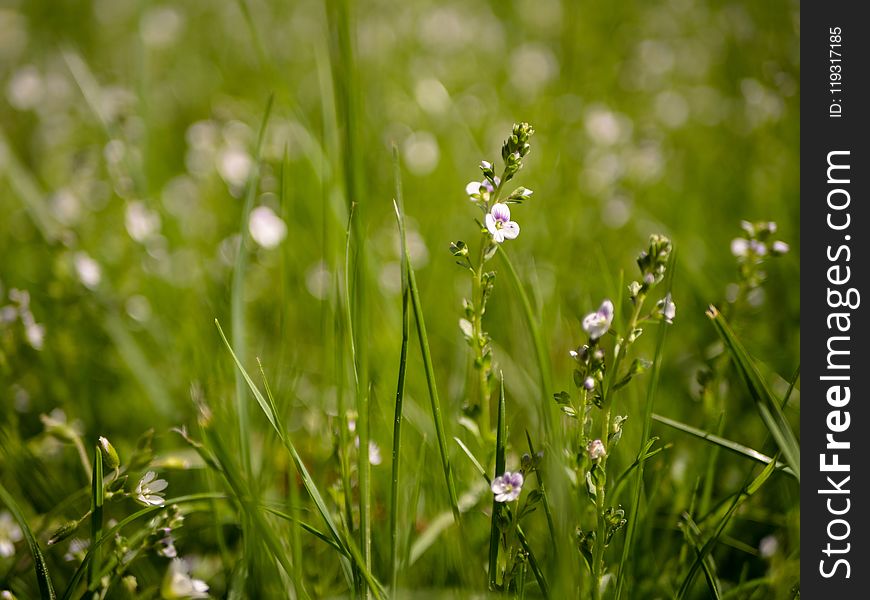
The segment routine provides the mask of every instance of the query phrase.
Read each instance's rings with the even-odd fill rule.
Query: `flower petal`
[[[502,243],[503,242],[505,238],[503,230],[496,230],[493,234],[493,240],[498,243]]]
[[[481,182],[475,181],[470,181],[466,186],[465,190],[467,195],[471,196],[480,193]]]
[[[494,235],[497,233],[496,223],[495,219],[492,214],[488,213],[485,217],[485,224],[489,232]]]
[[[598,314],[606,320],[608,327],[612,321],[613,317],[614,309],[612,302],[608,299],[605,299],[602,303],[598,310]]]
[[[167,481],[162,479],[158,479],[149,485],[148,487],[151,492],[158,492],[162,491],[166,489],[168,485]]]
[[[737,257],[741,257],[746,256],[749,247],[749,243],[746,239],[742,238],[735,238],[731,243],[731,251],[733,255]]]
[[[493,205],[489,213],[498,221],[503,223],[507,223],[510,219],[510,210],[507,204],[498,202]]]
[[[503,225],[501,230],[505,239],[515,239],[519,235],[520,231],[519,225],[515,221],[510,221]]]

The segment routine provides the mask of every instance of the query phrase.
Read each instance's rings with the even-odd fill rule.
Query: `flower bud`
[[[117,469],[120,465],[120,460],[118,455],[112,444],[108,440],[108,439],[100,435],[99,440],[100,449],[102,453],[105,466],[113,470]]]
[[[79,521],[72,520],[65,523],[53,533],[47,543],[48,547],[60,542],[68,538],[75,532],[79,525]]]

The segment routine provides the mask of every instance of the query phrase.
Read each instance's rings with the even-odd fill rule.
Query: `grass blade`
[[[242,210],[239,247],[233,274],[231,294],[231,321],[233,348],[236,354],[243,362],[245,358],[245,342],[246,332],[244,310],[244,286],[248,260],[246,245],[249,236],[248,229],[248,220],[254,204],[259,183],[259,166],[261,149],[272,106],[273,99],[270,95],[261,121],[256,144],[253,165],[246,186],[245,204]],[[236,372],[236,394],[239,441],[243,468],[250,481],[252,471],[249,437],[249,421],[245,385],[240,375]]]
[[[628,555],[631,548],[637,526],[641,499],[643,488],[643,478],[645,461],[652,455],[648,454],[650,447],[648,441],[650,437],[653,407],[660,375],[661,361],[668,325],[662,322],[657,333],[655,352],[647,390],[644,412],[643,429],[640,441],[640,446],[636,460],[637,468],[634,491],[632,502],[629,513],[629,519],[619,565],[614,597],[619,600],[625,583],[625,572],[628,561]],[[667,270],[668,274],[667,289],[669,294],[672,286],[676,253],[672,253]]]
[[[500,530],[498,522],[501,514],[502,504],[493,498],[490,529],[489,556],[489,588],[492,592],[497,589],[498,579],[498,558],[500,542]],[[497,419],[497,432],[495,452],[495,469],[494,478],[499,476],[505,472],[506,427],[504,383],[503,374],[501,377]]]
[[[342,536],[323,498],[288,434],[283,424],[277,417],[274,407],[274,401],[268,388],[266,393],[270,395],[269,401],[264,397],[244,368],[233,351],[217,320],[216,324],[223,340],[254,397],[272,425],[282,443],[290,454],[306,489],[328,529],[330,535],[334,541],[354,557],[354,562],[360,570],[376,597],[383,597],[383,588],[364,563],[358,549],[354,547],[351,541]]]
[[[762,378],[754,362],[723,316],[715,307],[708,308],[707,314],[729,351],[765,424],[782,452],[786,462],[791,468],[796,478],[800,483],[800,447],[793,432],[778,403]]]
[[[549,587],[526,537],[521,527],[518,524],[517,529],[517,533],[518,539],[524,550],[527,554],[528,561],[537,582],[545,599],[549,599]]]
[[[755,479],[734,496],[733,502],[718,524],[714,533],[697,553],[696,557],[678,592],[675,596],[676,600],[682,600],[688,592],[691,586],[698,569],[702,567],[702,563],[715,546],[738,507],[747,499],[757,492],[775,470],[775,460],[770,462]]]
[[[166,507],[216,499],[228,499],[224,494],[203,493],[167,499],[162,506],[149,506],[129,515],[120,521],[97,540],[94,546],[89,547],[87,553],[71,579],[63,595],[62,600],[71,600],[93,557],[93,553],[115,537],[122,529],[139,519],[165,509]],[[5,492],[4,488],[0,484],[0,500],[7,501],[3,496]],[[42,598],[56,598],[52,589],[51,595]]]
[[[506,251],[499,244],[498,253],[502,259],[514,288],[520,299],[526,324],[531,335],[536,358],[538,364],[541,399],[539,403],[543,423],[548,439],[555,431],[555,426],[553,418],[551,395],[553,391],[549,358],[539,326],[526,291]]]
[[[720,600],[721,596],[721,587],[715,572],[715,565],[710,554],[701,557],[701,552],[702,548],[700,542],[701,530],[689,514],[684,514],[686,538],[694,549],[696,554],[700,559],[701,569],[703,570],[711,595],[714,600]]]
[[[36,577],[40,591],[40,597],[44,600],[54,600],[56,596],[45,560],[39,545],[20,508],[10,493],[0,483],[0,502],[6,505],[9,511],[17,522],[24,536],[33,558]]]
[[[557,551],[557,536],[549,499],[545,487],[544,482],[539,469],[536,468],[534,471],[540,492],[544,508],[551,540],[552,548],[555,554]],[[533,445],[528,431],[525,432],[530,455],[535,461],[537,454]]]
[[[403,255],[406,265],[408,282],[418,339],[422,355],[436,434],[441,460],[443,472],[454,519],[457,523],[461,523],[461,517],[458,499],[454,482],[445,432],[435,378],[434,368],[431,357],[421,301],[413,267],[411,263],[406,241],[404,219],[403,214],[398,205],[394,201],[394,208],[396,213],[403,249]]]
[[[454,439],[466,455],[471,461],[480,475],[486,480],[487,484],[491,484],[491,479],[486,473],[484,468],[481,464],[477,459],[467,447],[458,437],[454,437]]]
[[[393,434],[390,509],[390,515],[391,589],[394,595],[397,589],[399,560],[398,555],[398,537],[399,517],[398,513],[401,436],[403,416],[403,407],[410,323],[409,291],[406,260],[407,249],[403,245],[401,262],[402,270],[402,336],[396,392]],[[403,207],[403,200],[400,169],[397,146],[392,147],[394,174],[394,181],[397,205]],[[406,242],[403,236],[402,243]]]
[[[100,538],[103,522],[103,509],[104,493],[102,453],[99,445],[95,445],[92,480],[91,515],[91,545],[95,550],[89,569],[89,587],[93,589],[99,580],[101,555],[99,550],[96,546],[96,541]]]
[[[726,449],[736,454],[766,465],[774,459],[749,447],[680,422],[654,413],[651,417],[656,421],[678,430]],[[793,471],[784,463],[778,462],[775,467],[784,472],[794,476]]]

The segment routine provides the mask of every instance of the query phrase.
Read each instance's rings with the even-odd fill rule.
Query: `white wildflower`
[[[265,248],[273,248],[280,244],[285,238],[287,234],[287,225],[272,209],[267,206],[259,206],[251,211],[249,219],[249,231],[254,241],[259,245]]]
[[[156,479],[157,475],[154,471],[147,471],[137,485],[135,491],[136,500],[147,506],[162,506],[165,501],[161,492],[167,488],[168,484],[164,479]]]
[[[495,203],[485,218],[485,223],[488,230],[492,235],[493,242],[501,243],[506,239],[514,239],[519,235],[520,231],[519,225],[515,222],[510,220],[510,209],[505,203]]]

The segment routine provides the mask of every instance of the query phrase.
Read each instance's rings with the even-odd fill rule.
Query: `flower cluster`
[[[766,278],[766,273],[763,269],[763,265],[768,257],[777,257],[786,254],[790,249],[788,244],[780,240],[774,240],[773,237],[777,230],[777,224],[772,221],[752,223],[744,220],[740,225],[746,237],[739,237],[732,240],[731,245],[731,252],[737,258],[739,278],[736,291],[731,294],[731,301],[736,301],[758,289]]]
[[[514,125],[501,150],[503,168],[498,175],[492,162],[484,160],[479,165],[484,179],[469,182],[464,189],[468,198],[481,212],[482,220],[476,220],[480,233],[480,246],[475,258],[466,242],[460,240],[450,243],[450,250],[458,265],[470,271],[472,280],[471,298],[464,299],[464,317],[459,320],[459,327],[466,341],[472,349],[477,378],[477,399],[466,406],[466,412],[479,418],[479,429],[486,437],[490,434],[489,407],[493,369],[492,364],[491,338],[483,327],[483,317],[495,280],[496,272],[484,270],[485,266],[506,240],[516,239],[520,233],[520,226],[512,217],[510,204],[519,204],[533,196],[532,190],[524,187],[518,187],[508,194],[504,190],[504,184],[511,180],[522,167],[524,158],[531,150],[530,139],[535,130],[527,123],[519,123]]]

